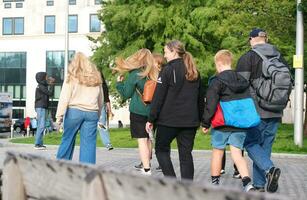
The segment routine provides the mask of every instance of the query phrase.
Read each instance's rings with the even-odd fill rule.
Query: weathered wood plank
[[[12,156],[7,156],[6,160],[5,161],[5,166],[3,170],[3,176],[2,174],[3,182],[3,192],[2,199],[5,200],[26,200],[26,194],[23,179],[16,158]]]

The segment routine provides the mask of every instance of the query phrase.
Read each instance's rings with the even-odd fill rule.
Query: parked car
[[[24,132],[25,134],[26,132],[26,128],[25,130],[24,123],[25,119],[17,119],[14,123],[13,127],[15,132],[18,134],[20,134]],[[32,127],[30,123],[30,132],[33,132],[34,130],[33,131]]]

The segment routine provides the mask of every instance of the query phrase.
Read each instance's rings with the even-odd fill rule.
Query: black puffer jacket
[[[211,124],[211,121],[216,111],[218,103],[221,100],[225,101],[230,100],[241,99],[251,97],[249,90],[249,84],[247,80],[242,76],[238,73],[232,70],[225,70],[214,77],[210,79],[209,87],[206,93],[205,102],[205,107],[203,115],[202,124],[203,127],[209,128]],[[238,128],[226,126],[223,126],[215,128],[224,131],[238,131],[243,130]]]
[[[36,75],[36,80],[38,84],[36,89],[35,96],[35,108],[48,108],[49,101],[49,97],[53,95],[54,90],[54,86],[52,84],[48,89],[48,84],[46,79],[47,73],[45,72],[38,72]]]

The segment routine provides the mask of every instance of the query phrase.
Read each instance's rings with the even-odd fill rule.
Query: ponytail
[[[190,52],[185,51],[184,55],[183,53],[183,58],[186,68],[186,74],[185,76],[187,80],[192,81],[196,80],[197,79],[199,75],[194,61],[193,57]]]

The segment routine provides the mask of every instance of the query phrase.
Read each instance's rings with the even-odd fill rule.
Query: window
[[[76,0],[69,0],[69,5],[76,5]]]
[[[4,6],[4,8],[11,8],[11,3],[5,3]]]
[[[26,52],[0,52],[0,82],[1,88],[0,90],[3,92],[10,92],[13,96],[13,98],[18,99],[25,99],[26,97],[26,92],[25,88],[26,82]]]
[[[78,16],[76,15],[69,15],[69,22],[68,27],[69,33],[74,33],[78,32]]]
[[[17,17],[15,18],[3,18],[3,35],[20,35],[24,34],[24,18],[22,17]]]
[[[16,5],[16,8],[23,8],[23,3],[16,3],[15,7]]]
[[[14,25],[14,33],[17,34],[24,34],[24,18],[15,18]]]
[[[98,18],[98,15],[96,14],[90,14],[90,32],[100,32],[101,28],[101,26],[100,22]]]
[[[54,1],[52,0],[48,0],[46,3],[47,6],[53,6],[54,5]]]
[[[55,33],[55,16],[45,16],[45,33]]]
[[[99,5],[102,4],[102,0],[95,0],[95,5]]]
[[[63,82],[64,76],[64,51],[47,51],[46,54],[46,71],[48,75],[53,77],[54,79],[55,77],[55,82],[56,84],[60,84]],[[76,51],[69,51],[69,61],[74,56],[75,52]]]
[[[13,33],[13,19],[11,18],[3,18],[3,35],[12,35]]]

